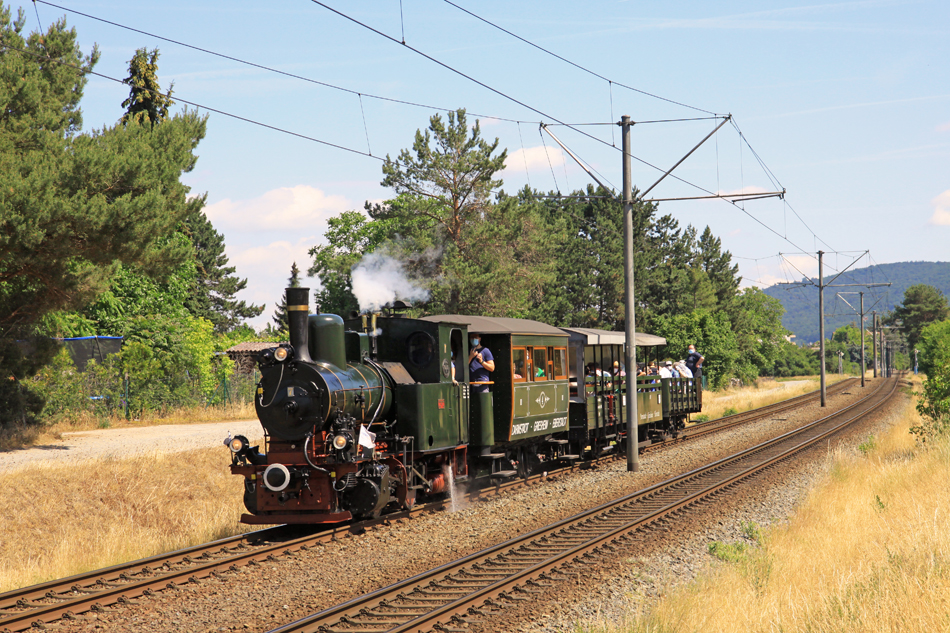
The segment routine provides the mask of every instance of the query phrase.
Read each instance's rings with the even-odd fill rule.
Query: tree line
[[[416,131],[413,146],[384,161],[382,185],[394,190],[395,197],[382,203],[366,203],[363,212],[351,210],[329,220],[324,242],[309,251],[314,260],[307,273],[321,280],[317,298],[322,310],[346,315],[361,309],[353,290],[353,269],[370,253],[387,253],[413,281],[428,292],[427,300],[414,308],[417,314],[474,314],[534,319],[558,326],[622,330],[625,326],[622,205],[613,192],[592,186],[563,195],[525,188],[509,196],[497,174],[505,167],[506,150],[482,137],[478,121],[470,125],[464,109],[430,117],[428,129]],[[681,227],[672,214],[661,215],[656,204],[639,201],[634,205],[636,327],[668,338],[667,354],[682,357],[688,344],[695,343],[705,355],[717,388],[735,377],[745,380],[772,373],[786,346],[781,304],[755,288],[740,290],[738,267],[709,228]]]
[[[88,74],[99,60],[99,50],[80,51],[75,30],[59,19],[43,33],[22,34],[26,19],[0,3],[0,225],[0,374],[0,424],[48,419],[88,405],[90,394],[114,405],[131,395],[138,406],[160,410],[213,400],[217,383],[231,372],[230,362],[217,352],[243,340],[280,340],[285,335],[284,304],[278,304],[272,324],[258,333],[243,323],[265,310],[235,298],[246,285],[224,255],[224,239],[203,213],[207,195],[192,195],[180,178],[196,166],[196,148],[205,135],[207,117],[186,109],[173,114],[173,86],[163,91],[158,80],[159,50],[138,49],[130,62],[123,116],[113,125],[84,132],[80,104]],[[316,298],[324,311],[344,314],[361,309],[354,291],[354,272],[369,254],[384,257],[426,293],[413,314],[463,313],[536,319],[555,325],[623,330],[625,324],[622,208],[613,192],[591,186],[563,195],[526,188],[506,194],[499,176],[508,157],[498,140],[488,141],[461,110],[431,117],[427,128],[416,132],[411,146],[383,163],[382,183],[394,197],[330,219],[323,244],[313,246],[307,273],[321,280]],[[668,338],[667,356],[680,357],[691,342],[703,352],[715,388],[734,378],[749,381],[760,375],[815,373],[818,361],[784,340],[781,304],[755,289],[741,289],[737,266],[710,228],[683,227],[655,204],[638,201],[634,210],[637,328]],[[122,352],[78,376],[51,338],[111,334],[125,338]],[[288,285],[300,285],[301,270],[294,263]]]

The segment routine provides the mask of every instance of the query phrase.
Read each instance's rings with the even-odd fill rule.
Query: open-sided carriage
[[[585,456],[597,456],[614,450],[625,433],[626,417],[626,371],[624,353],[625,333],[586,328],[563,328],[569,335],[569,365],[571,392],[570,419],[570,436]],[[661,378],[657,376],[638,376],[637,382],[638,445],[642,446],[677,434],[684,426],[690,414],[702,411],[702,386],[691,378]],[[666,338],[644,333],[636,333],[639,360],[666,345]]]

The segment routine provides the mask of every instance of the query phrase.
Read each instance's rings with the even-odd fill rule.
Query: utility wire
[[[51,7],[116,27],[224,59],[269,72],[358,96],[381,100],[425,109],[446,112],[454,111],[456,108],[447,108],[408,101],[363,92],[339,86],[311,78],[299,75],[218,52],[122,24],[52,3],[45,0],[32,0]],[[474,112],[470,115],[477,117],[515,123],[534,123],[529,121],[522,121],[491,115],[479,114]]]
[[[357,91],[245,60],[159,35],[55,4],[46,0],[33,0],[45,5],[123,29],[204,53],[291,78],[352,94],[360,98],[364,97],[427,109],[448,112],[455,109],[418,103]],[[563,122],[495,89],[392,37],[354,19],[320,2],[312,1],[327,9],[394,42],[400,44],[422,56],[512,101],[537,113],[550,118],[558,124],[566,126],[593,140],[619,152],[616,146],[583,131],[568,123]],[[471,112],[472,116],[514,123],[535,123],[533,122]],[[633,159],[655,170],[663,172],[662,168],[631,154]],[[669,174],[672,178],[708,193],[712,193],[674,174]],[[641,122],[646,123],[674,122],[699,119],[670,119],[664,120]],[[712,117],[701,118],[723,118],[713,113]],[[605,125],[616,125],[614,122]]]
[[[241,121],[327,146],[374,159],[382,162],[384,159],[358,150],[326,141],[264,123],[184,99],[176,94],[175,101]],[[0,42],[0,48],[13,51],[73,69],[82,74],[87,74],[125,85],[129,85],[126,81],[93,71],[84,69],[79,66],[45,55],[41,55]],[[166,96],[159,91],[143,87],[142,89],[156,95]]]
[[[448,0],[443,0],[444,2],[473,17],[517,39],[522,42],[558,59],[576,68],[603,80],[635,92],[673,104],[709,114],[715,115],[716,113],[647,92],[610,79],[600,74],[563,57],[528,40]]]

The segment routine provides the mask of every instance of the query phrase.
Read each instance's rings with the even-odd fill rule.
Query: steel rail
[[[653,450],[710,434],[750,422],[770,417],[776,414],[799,407],[820,397],[820,389],[762,407],[741,412],[693,425],[680,432],[679,437],[649,445],[644,450]],[[832,395],[842,392],[856,384],[857,378],[849,378],[832,385],[827,391]]]
[[[288,540],[290,534],[304,530],[306,526],[278,526],[217,540],[212,542],[39,584],[0,594],[0,631],[22,631],[41,623],[47,623],[160,590],[179,582],[195,582],[223,570],[231,570],[239,564],[251,564],[274,556],[305,549],[311,545],[332,540],[346,533],[358,534],[372,526],[443,509],[450,500],[437,500],[415,507],[411,510],[387,514],[380,518],[327,529]],[[721,430],[795,406],[804,400],[816,397],[817,391],[761,408],[708,422],[690,429],[703,429],[705,434]],[[576,466],[572,464],[548,472],[469,491],[464,494],[471,501],[534,485],[573,471]],[[619,459],[617,453],[584,461],[588,464]],[[669,440],[651,446],[656,448],[671,445]],[[687,437],[700,434],[693,430]],[[267,545],[260,544],[268,540],[275,541]],[[724,420],[729,424],[719,425]]]
[[[425,631],[438,624],[444,628],[448,620],[471,613],[474,605],[501,597],[508,600],[526,599],[552,572],[567,561],[572,561],[640,528],[705,500],[821,441],[884,404],[896,390],[897,379],[882,384],[868,396],[822,419],[746,450],[561,521],[487,549],[276,629],[270,633],[310,633],[316,631],[350,633],[389,631],[394,632]],[[855,415],[840,420],[855,409],[860,409]],[[535,583],[535,588],[521,587],[527,582]],[[515,588],[525,596],[510,594]],[[716,475],[712,482],[701,479]],[[753,457],[759,461],[748,465]]]

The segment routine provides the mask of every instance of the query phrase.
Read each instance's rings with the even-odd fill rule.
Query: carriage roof
[[[467,325],[470,332],[485,334],[506,334],[547,335],[564,336],[568,333],[561,329],[537,321],[504,317],[491,317],[464,315],[433,315],[421,318],[425,321],[452,323]]]
[[[589,328],[560,328],[570,334],[570,341],[574,343],[582,343],[588,345],[625,345],[625,332],[620,332]],[[635,332],[635,341],[638,347],[666,346],[667,342],[665,338],[641,332]]]

